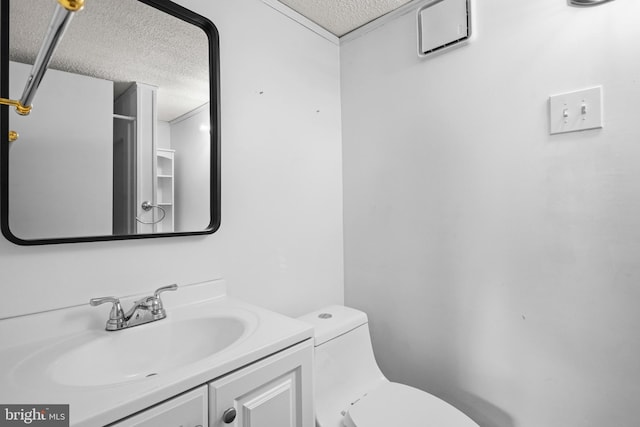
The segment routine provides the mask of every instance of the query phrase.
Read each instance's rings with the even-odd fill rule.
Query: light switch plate
[[[550,96],[549,101],[549,112],[550,134],[554,134],[594,129],[603,127],[602,86]]]

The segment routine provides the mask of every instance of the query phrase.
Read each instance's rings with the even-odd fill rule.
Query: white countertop
[[[106,425],[217,378],[248,364],[312,337],[314,328],[310,325],[227,296],[224,281],[216,281],[180,287],[176,292],[169,292],[162,295],[168,318],[134,328],[152,328],[158,323],[213,315],[237,317],[244,322],[245,332],[236,342],[220,352],[193,363],[146,378],[116,384],[93,386],[75,386],[56,383],[47,372],[48,366],[65,341],[79,334],[101,335],[126,333],[126,331],[106,332],[104,327],[110,308],[110,303],[100,307],[81,306],[9,319],[0,320],[0,403],[5,404],[69,404],[71,426]],[[143,345],[121,351],[124,358],[134,353],[138,357],[146,351]],[[144,295],[138,295],[121,301],[126,311],[133,300]],[[148,354],[150,361],[155,354]]]

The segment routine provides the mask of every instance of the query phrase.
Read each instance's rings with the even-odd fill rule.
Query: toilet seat
[[[350,407],[342,422],[347,427],[382,427],[395,426],[428,427],[478,427],[476,423],[463,413],[451,405],[430,394],[415,388],[402,384],[389,382],[368,393]]]

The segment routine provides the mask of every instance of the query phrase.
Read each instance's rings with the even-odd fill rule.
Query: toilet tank
[[[313,325],[315,334],[315,360],[314,364],[315,382],[315,396],[317,425],[321,427],[333,427],[342,426],[342,418],[351,405],[365,394],[387,381],[376,363],[371,343],[367,316],[364,312],[347,307],[335,305],[301,316],[299,319]]]

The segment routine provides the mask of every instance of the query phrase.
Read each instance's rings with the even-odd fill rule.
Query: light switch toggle
[[[581,105],[581,115],[583,116],[583,120],[586,120],[587,111],[587,107],[586,103],[583,102]]]

